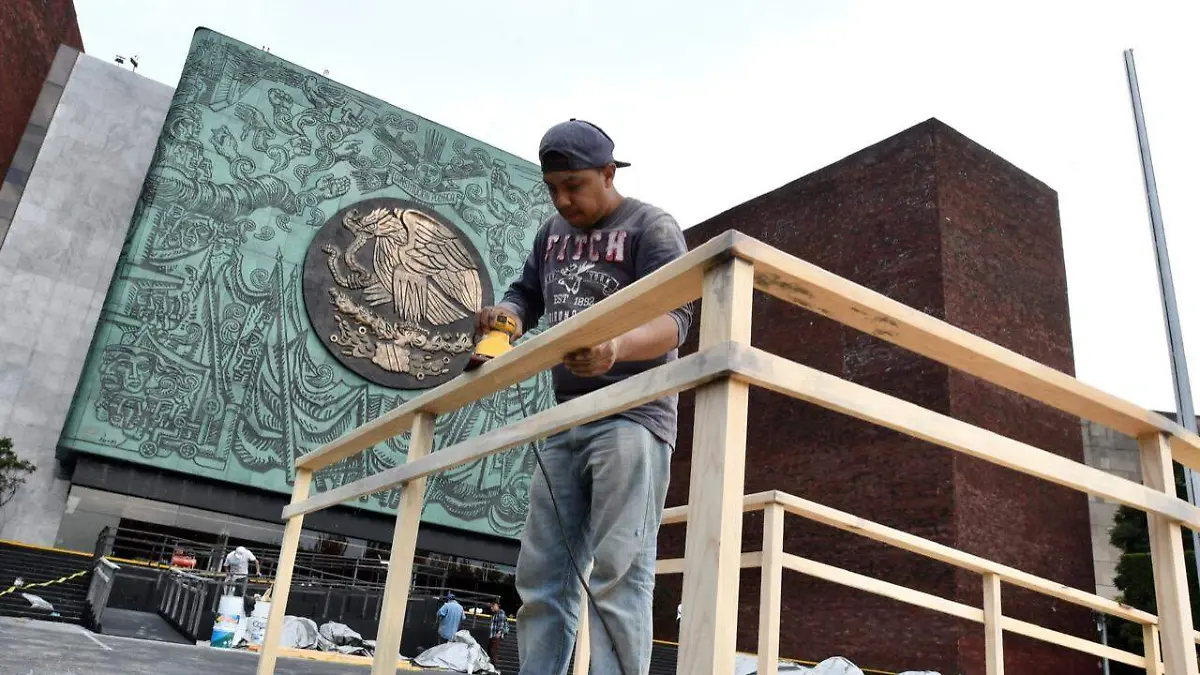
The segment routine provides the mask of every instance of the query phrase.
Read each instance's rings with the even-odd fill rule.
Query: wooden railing
[[[304,515],[380,490],[402,486],[372,674],[394,673],[426,477],[682,390],[697,389],[684,559],[661,564],[684,574],[678,673],[682,675],[724,675],[733,671],[740,568],[745,564],[764,565],[776,580],[785,567],[985,624],[988,675],[1003,673],[1002,632],[1015,632],[1161,672],[1154,631],[1161,633],[1161,659],[1168,674],[1198,674],[1180,527],[1200,528],[1200,510],[1173,495],[1172,459],[1200,470],[1200,438],[1167,419],[736,232],[726,232],[607,299],[480,367],[428,392],[298,460],[291,504],[283,510],[286,526],[266,639],[258,666],[259,675],[274,673],[280,632]],[[782,551],[782,513],[787,511],[832,524],[854,517],[777,492],[761,504],[770,511],[769,542],[759,554],[741,552],[748,391],[751,386],[763,387],[1064,486],[1140,509],[1149,514],[1152,562],[1160,616],[1154,616],[862,520],[856,532],[979,572],[985,580],[983,610],[825,566]],[[754,348],[750,344],[752,294],[758,289],[987,381],[1140,439],[1144,486]],[[514,423],[432,453],[434,418],[530,377],[560,362],[567,353],[617,336],[697,298],[703,298],[698,352]],[[1003,583],[1018,585],[1146,625],[1150,660],[1002,616],[999,591]],[[308,496],[313,472],[405,432],[410,433],[407,463],[324,493]],[[760,656],[771,669],[778,640],[778,591],[763,603]]]
[[[783,570],[787,569],[820,579],[984,625],[988,673],[1003,673],[1003,630],[1106,659],[1146,669],[1149,673],[1163,674],[1160,652],[1156,651],[1143,656],[1004,616],[1001,610],[1001,586],[1006,583],[1141,625],[1145,644],[1158,646],[1159,617],[1111,600],[1045,579],[867,520],[786,493],[775,491],[747,495],[742,503],[744,511],[764,511],[764,532],[761,550],[741,553],[741,568],[762,568],[757,675],[776,675],[779,655],[780,600]],[[896,547],[981,575],[982,584],[982,609],[787,553],[783,547],[784,514],[791,514]],[[657,561],[657,574],[677,574],[685,571],[685,559],[665,559]],[[663,525],[687,522],[688,506],[669,508],[664,515]]]

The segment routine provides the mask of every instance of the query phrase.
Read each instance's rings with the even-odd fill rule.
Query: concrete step
[[[80,573],[87,573],[89,568],[79,569],[79,568],[25,565],[21,566],[10,566],[5,563],[0,563],[0,582],[5,588],[13,583],[17,578],[21,578],[26,584],[53,580]]]
[[[82,624],[82,615],[77,613],[66,613],[59,612],[57,617],[48,612],[30,609],[26,610],[7,610],[0,612],[0,616],[16,618],[22,618],[63,623],[78,624]]]
[[[30,593],[37,596],[54,606],[55,610],[61,613],[81,613],[86,604],[86,597],[74,598],[55,597]],[[18,610],[31,609],[33,605],[20,594],[15,593],[0,597],[0,613],[9,610]]]
[[[23,586],[0,597],[0,615],[6,616],[41,619],[80,624],[85,609],[92,562],[90,557],[67,552],[34,548],[0,541],[0,591],[6,591],[18,577],[24,582]],[[58,616],[51,616],[49,612],[33,608],[21,593],[39,596],[51,604]],[[54,581],[77,574],[76,578],[43,586],[37,584]]]

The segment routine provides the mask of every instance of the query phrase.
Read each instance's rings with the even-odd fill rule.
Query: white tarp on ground
[[[320,648],[323,643],[329,650],[333,650],[333,645],[321,637],[316,625],[312,620],[306,618],[293,616],[285,616],[283,626],[281,641],[281,646],[285,648],[306,649]],[[232,646],[237,647],[247,645],[249,617],[242,617],[235,631]]]
[[[53,605],[39,596],[27,593],[21,593],[22,597],[29,602],[34,609],[49,611],[54,611]]]
[[[756,675],[758,668],[758,663],[757,656],[737,653],[735,663],[734,675]],[[788,662],[780,661],[777,667],[780,675],[811,675],[811,669]]]
[[[318,635],[335,650],[342,654],[368,656],[373,656],[373,645],[368,647],[360,634],[344,624],[333,622],[329,622],[320,626]],[[322,649],[326,646],[322,643]]]
[[[863,671],[847,659],[840,657],[834,657],[823,661],[813,668],[808,675],[864,675]]]
[[[427,668],[442,668],[469,674],[480,672],[489,673],[497,672],[484,650],[466,630],[460,630],[454,637],[452,641],[430,648],[414,659],[416,665]]]
[[[321,638],[316,623],[308,618],[292,616],[285,616],[281,640],[281,645],[288,648],[305,649],[317,647]]]
[[[281,647],[299,649],[313,649],[323,651],[334,651],[349,655],[374,656],[375,641],[363,640],[360,634],[344,624],[333,622],[326,623],[318,628],[314,621],[305,617],[285,616],[281,642]],[[238,647],[248,645],[247,636],[249,621],[248,617],[242,617],[234,635],[233,646]]]
[[[864,675],[863,671],[850,661],[842,657],[831,657],[811,668],[787,662],[780,661],[778,665],[778,672],[782,675]],[[758,667],[756,655],[737,654],[735,665],[735,675],[756,675]],[[939,675],[931,671],[908,671],[898,675]]]

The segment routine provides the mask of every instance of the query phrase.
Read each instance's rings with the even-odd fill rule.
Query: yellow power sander
[[[494,320],[486,335],[480,341],[464,370],[471,371],[484,363],[507,352],[513,348],[511,342],[518,329],[517,325],[511,317],[500,313]]]

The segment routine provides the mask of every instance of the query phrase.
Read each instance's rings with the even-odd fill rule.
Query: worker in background
[[[521,675],[562,675],[568,665],[578,624],[581,589],[564,544],[570,548],[581,567],[594,560],[589,585],[595,597],[590,616],[592,675],[643,675],[648,672],[652,641],[652,610],[657,537],[669,479],[669,462],[677,436],[677,396],[668,396],[547,438],[541,453],[546,468],[535,473],[517,566],[516,585],[523,603],[517,615]],[[686,243],[676,219],[660,208],[620,194],[613,184],[617,168],[629,165],[613,158],[614,141],[600,128],[588,122],[573,120],[553,126],[543,137],[539,151],[543,179],[557,211],[539,228],[520,277],[511,284],[498,305],[481,310],[478,329],[483,334],[502,313],[518,324],[517,335],[544,317],[552,327],[623,289],[686,253]],[[690,329],[693,308],[689,305],[657,317],[615,338],[569,354],[552,372],[556,399],[562,403],[673,360]],[[567,534],[565,543],[557,521],[560,514]],[[611,643],[600,619],[613,632]]]
[[[261,567],[259,562],[252,552],[243,546],[239,546],[225,556],[222,567],[226,569],[226,584],[228,593],[236,592],[239,584],[241,588],[240,595],[245,595],[248,582],[249,566],[250,561],[254,563],[256,576],[261,576]]]
[[[500,645],[503,639],[507,636],[509,628],[507,621],[507,617],[497,600],[492,600],[490,608],[492,616],[489,632],[489,637],[488,656],[494,666],[497,661]]]
[[[460,624],[465,612],[463,607],[455,598],[454,593],[447,593],[445,602],[439,609],[437,613],[438,623],[438,633],[443,642],[450,642],[459,629]]]

